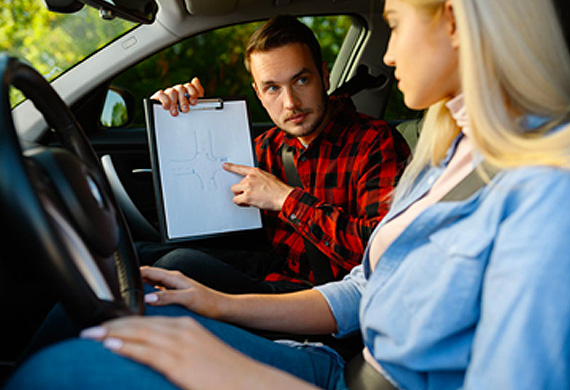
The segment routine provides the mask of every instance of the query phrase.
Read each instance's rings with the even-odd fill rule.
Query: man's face
[[[326,91],[329,85],[328,72],[323,63],[323,73],[322,77],[312,58],[309,48],[302,44],[294,43],[264,52],[252,52],[250,59],[250,67],[256,92],[264,107],[275,124],[284,131],[293,136],[298,137],[301,142],[307,145],[317,136],[326,124],[326,117],[328,113],[328,102]]]

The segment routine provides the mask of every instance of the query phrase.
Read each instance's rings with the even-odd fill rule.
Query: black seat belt
[[[322,252],[310,241],[304,236],[303,237],[304,245],[310,267],[311,267],[316,284],[322,284],[335,279],[330,265],[330,259]],[[284,144],[281,146],[281,155],[283,163],[288,184],[295,187],[303,188],[298,172],[294,163],[293,152],[293,148]]]

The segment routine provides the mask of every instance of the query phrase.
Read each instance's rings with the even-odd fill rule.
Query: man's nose
[[[300,99],[298,98],[297,94],[294,89],[294,88],[289,87],[284,89],[283,101],[284,107],[285,108],[291,110],[292,110],[299,107],[300,103]]]

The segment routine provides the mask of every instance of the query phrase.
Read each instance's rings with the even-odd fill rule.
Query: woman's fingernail
[[[80,334],[80,338],[89,339],[100,339],[104,337],[107,333],[107,331],[104,327],[98,326],[94,326],[96,327],[87,328],[81,331]]]
[[[108,349],[113,350],[118,350],[123,347],[124,343],[121,339],[113,338],[108,338],[103,341],[103,346]]]
[[[148,293],[150,294],[145,295],[145,303],[153,303],[158,302],[159,299],[157,294],[153,293]]]

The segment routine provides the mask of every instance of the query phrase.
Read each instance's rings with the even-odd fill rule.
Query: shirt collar
[[[464,98],[463,94],[460,94],[449,100],[445,105],[448,109],[453,117],[456,121],[459,127],[463,127],[467,125],[467,112],[465,107]]]
[[[460,94],[455,97],[447,102],[446,105],[457,125],[466,136],[470,137],[471,131],[469,124],[469,120],[466,107],[465,108],[464,95]]]
[[[464,138],[471,138],[471,130],[469,124],[469,120],[464,100],[464,95],[461,93],[447,102],[446,105],[457,125],[461,130],[460,132],[452,143],[441,163],[443,166],[447,166],[454,154],[460,141]],[[473,160],[479,160],[478,158]]]
[[[441,163],[442,166],[446,166],[450,163],[449,162],[455,153],[458,145],[461,140],[466,136],[463,132],[460,132],[456,137],[449,148],[448,149],[446,154]]]

